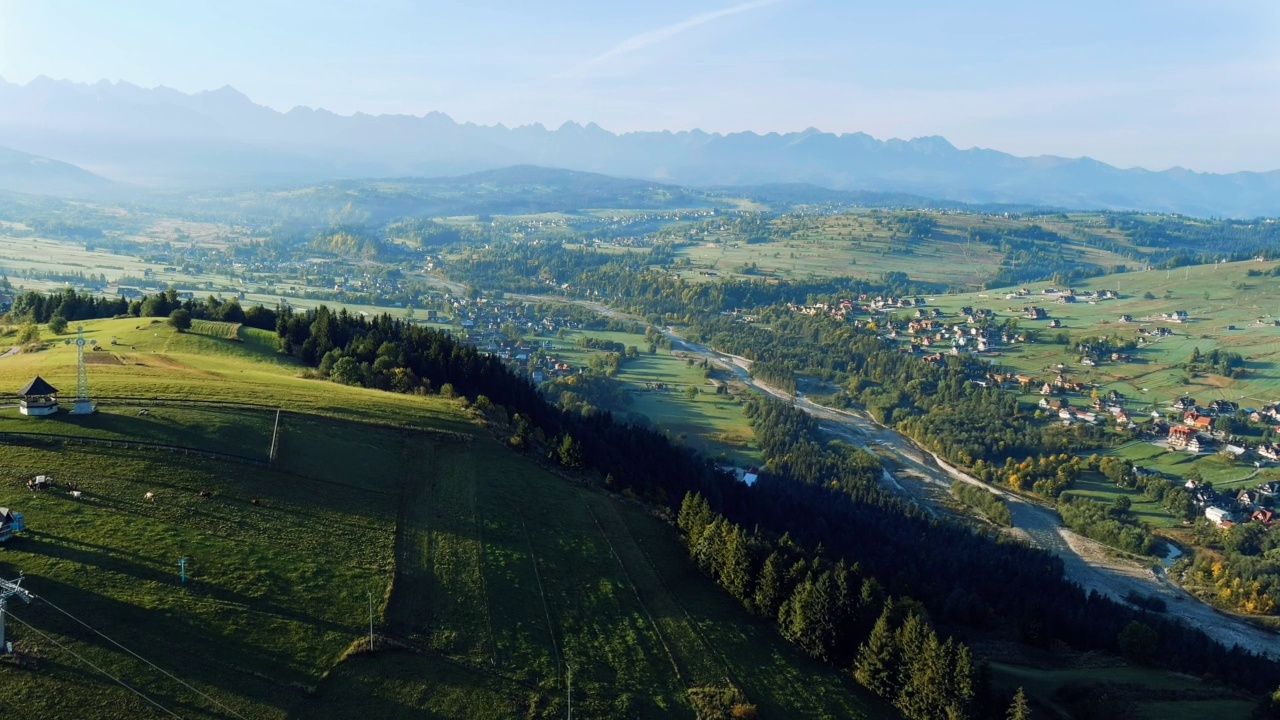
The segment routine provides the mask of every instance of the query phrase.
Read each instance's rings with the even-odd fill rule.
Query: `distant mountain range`
[[[1116,168],[1088,158],[1020,157],[985,149],[959,150],[941,137],[881,141],[862,133],[837,135],[813,130],[784,134],[677,132],[611,133],[595,125],[566,124],[553,130],[537,125],[512,128],[459,123],[438,112],[420,116],[359,114],[347,116],[301,107],[282,113],[257,104],[232,88],[189,94],[166,88],[146,89],[126,83],[79,84],[40,77],[23,86],[0,81],[0,145],[77,165],[113,180],[156,188],[282,185],[355,178],[455,175],[520,164],[570,169],[704,187],[805,183],[837,190],[914,195],[960,202],[1026,204],[1085,209],[1134,209],[1236,217],[1280,215],[1280,172],[1215,174],[1173,169],[1160,172]]]

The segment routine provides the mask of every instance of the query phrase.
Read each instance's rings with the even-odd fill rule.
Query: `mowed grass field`
[[[168,715],[87,664],[101,667],[181,717],[563,717],[572,667],[574,711],[584,717],[716,717],[693,698],[732,694],[758,706],[763,717],[888,717],[894,714],[839,672],[802,656],[767,623],[755,621],[690,564],[672,526],[632,502],[562,479],[492,441],[455,402],[361,390],[298,377],[301,368],[271,354],[267,336],[241,329],[244,341],[228,340],[213,326],[203,336],[131,319],[85,323],[89,336],[118,342],[104,353],[120,359],[88,366],[90,387],[97,395],[260,403],[263,408],[103,400],[96,416],[22,419],[14,408],[0,409],[0,432],[41,434],[0,443],[0,505],[24,513],[29,532],[0,548],[0,577],[26,576],[23,586],[49,602],[15,603],[9,633],[32,664],[0,663],[0,697],[34,717],[147,717]],[[64,391],[74,388],[74,349],[56,342],[47,350],[0,358],[0,381],[15,390],[37,372]],[[131,440],[246,456],[243,462],[126,445]],[[274,408],[283,408],[276,464],[264,464],[275,420]],[[50,474],[59,487],[32,493],[24,484],[33,474]],[[62,613],[58,607],[163,669],[144,663]],[[371,599],[377,648],[366,652]],[[112,441],[112,446],[69,441],[55,435]],[[77,483],[83,497],[73,500],[62,483]],[[178,576],[181,557],[188,558],[186,584]]]
[[[708,379],[699,364],[689,365],[685,356],[660,347],[655,354],[649,354],[643,335],[618,332],[577,331],[566,333],[566,338],[537,338],[540,343],[549,339],[554,347],[547,353],[576,366],[585,366],[591,355],[602,351],[583,348],[579,345],[580,337],[590,337],[640,348],[640,356],[625,360],[615,379],[625,383],[632,401],[620,416],[636,413],[646,416],[655,426],[668,430],[673,438],[710,457],[724,456],[741,465],[759,464],[762,460],[759,447],[737,396],[733,394],[716,395],[716,384],[727,382],[726,372],[718,372]],[[688,386],[698,387],[700,394],[691,402],[684,393]]]

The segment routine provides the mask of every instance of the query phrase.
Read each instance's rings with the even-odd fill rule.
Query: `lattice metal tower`
[[[16,597],[27,603],[31,601],[32,597],[30,593],[19,586],[22,579],[20,576],[17,580],[11,581],[0,579],[0,654],[6,654],[5,633],[5,621],[8,601],[10,597]]]
[[[77,348],[77,394],[71,414],[92,414],[96,409],[89,397],[85,353],[85,346],[96,346],[96,340],[85,340],[82,326],[77,326],[77,338],[73,341]]]

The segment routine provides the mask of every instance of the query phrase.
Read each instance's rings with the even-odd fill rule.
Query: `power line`
[[[43,602],[117,647],[206,699],[232,715],[243,720],[248,720],[244,716],[220,702],[215,698],[205,693],[178,677],[172,674],[111,638],[53,603],[46,598],[39,596],[33,596]]]
[[[18,622],[46,640],[70,654],[82,662],[96,670],[161,710],[173,717],[181,719],[179,715],[137,689],[124,682],[121,678],[115,676],[77,653],[10,612],[8,617]]]

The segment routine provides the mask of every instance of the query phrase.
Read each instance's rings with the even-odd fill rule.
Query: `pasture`
[[[716,394],[716,384],[723,384],[729,381],[724,371],[717,371],[708,379],[699,364],[689,365],[685,356],[660,347],[655,354],[649,354],[643,335],[615,332],[575,331],[567,333],[563,339],[552,339],[553,347],[548,354],[577,366],[585,366],[591,355],[602,351],[583,348],[579,344],[580,338],[589,337],[635,346],[641,351],[637,358],[625,359],[615,378],[626,385],[632,403],[618,415],[625,417],[633,413],[645,416],[655,426],[669,431],[672,437],[710,457],[724,456],[741,465],[759,464],[762,460],[752,430],[744,415],[736,394]],[[698,387],[699,393],[692,402],[684,393],[688,386]]]
[[[959,288],[983,286],[992,279],[1004,256],[998,247],[967,240],[970,227],[982,232],[1023,227],[1033,221],[954,213],[926,213],[937,224],[927,239],[900,235],[891,222],[894,214],[881,211],[862,211],[823,216],[784,216],[772,220],[767,242],[750,243],[734,233],[713,230],[690,238],[691,242],[679,250],[678,256],[691,260],[693,272],[681,272],[691,280],[708,279],[702,272],[715,272],[720,276],[743,273],[744,266],[753,265],[755,274],[794,280],[835,277],[878,279],[885,272],[904,272],[913,280]],[[1062,249],[1067,259],[1109,267],[1133,262],[1121,256],[1080,243],[1068,242]],[[1056,224],[1063,233],[1079,229],[1069,222],[1035,217],[1034,222],[1051,229]]]
[[[1136,410],[1164,409],[1175,398],[1188,393],[1205,404],[1214,399],[1229,399],[1247,407],[1280,400],[1280,325],[1280,284],[1267,274],[1280,263],[1249,261],[1183,268],[1123,273],[1080,282],[1074,290],[1119,290],[1120,299],[1058,304],[1055,295],[1043,295],[1044,283],[1027,285],[1029,296],[1005,299],[1015,288],[929,297],[930,305],[941,308],[953,320],[964,306],[994,310],[997,321],[1018,316],[1022,306],[1044,307],[1049,320],[1019,320],[1020,327],[1038,330],[1042,335],[1036,343],[998,350],[992,361],[1040,379],[1052,379],[1060,363],[1072,380],[1098,384],[1102,393],[1115,388],[1127,396]],[[1130,363],[1105,360],[1093,367],[1082,365],[1073,344],[1086,339],[1112,335],[1141,342]],[[1244,376],[1237,378],[1187,371],[1183,367],[1196,347],[1204,354],[1216,348],[1241,354],[1246,362]],[[1189,314],[1187,323],[1162,321],[1159,315],[1180,310]],[[1071,339],[1070,346],[1052,342],[1061,332]],[[1171,337],[1148,335],[1162,327],[1172,332]],[[1059,321],[1061,329],[1048,328],[1050,319]],[[1127,314],[1133,321],[1120,322]]]
[[[765,716],[880,717],[892,714],[842,673],[802,656],[766,622],[757,622],[691,565],[670,524],[632,502],[564,480],[491,440],[451,401],[368,391],[298,377],[300,368],[272,354],[266,337],[228,340],[229,328],[204,327],[202,335],[129,319],[86,322],[91,337],[118,339],[108,352],[124,360],[89,365],[90,388],[101,397],[139,397],[141,405],[103,399],[96,416],[23,419],[12,408],[0,409],[0,431],[37,434],[0,443],[0,505],[25,513],[29,532],[0,547],[0,577],[25,573],[24,586],[49,602],[16,607],[8,629],[30,664],[0,667],[0,695],[35,716],[142,717],[164,713],[83,662],[98,665],[182,717],[346,717],[355,712],[370,716],[561,717],[567,708],[566,679],[572,667],[575,710],[585,717],[716,717],[727,710],[715,698],[736,698],[756,705]],[[59,388],[74,388],[74,350],[57,341],[46,350],[0,358],[0,381],[15,389],[37,371]],[[136,446],[138,440],[246,456],[240,462]],[[276,463],[263,464],[277,408],[284,408]],[[56,610],[55,605],[163,669],[158,671]],[[33,493],[24,482],[34,474],[51,474],[56,487]],[[377,640],[376,652],[367,652],[370,597]],[[264,408],[218,406],[209,401],[260,403]],[[188,558],[185,585],[176,563]]]

